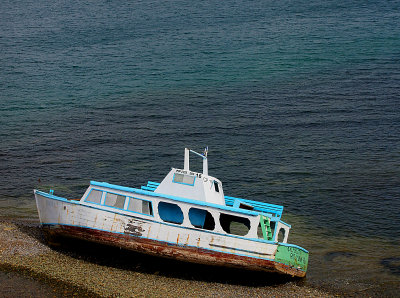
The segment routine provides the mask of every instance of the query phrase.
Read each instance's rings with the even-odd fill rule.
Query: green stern
[[[277,252],[276,251],[275,261],[294,267],[294,268],[302,270],[306,272],[307,271],[308,261],[308,257],[309,253],[302,249],[298,247],[292,246],[278,245]]]

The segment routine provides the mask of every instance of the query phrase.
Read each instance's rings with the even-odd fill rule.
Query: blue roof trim
[[[148,187],[150,185],[154,185],[152,186],[157,187],[161,184],[158,182],[148,181],[147,183]]]
[[[141,189],[144,190],[154,192],[154,190],[157,188],[153,188],[145,186],[141,186]]]
[[[277,244],[281,246],[285,246],[290,247],[297,248],[304,251],[304,252],[309,253],[309,251],[305,249],[304,248],[294,244],[291,244],[287,243],[277,242]]]
[[[195,200],[179,197],[152,192],[134,188],[121,186],[112,184],[105,182],[90,181],[90,184],[96,186],[114,189],[129,192],[156,197],[169,199],[181,202],[188,203],[200,206],[211,207],[232,212],[242,214],[254,216],[258,216],[259,212],[248,210],[235,208],[227,206],[219,205],[197,200]]]
[[[289,227],[290,229],[291,227],[291,225],[286,223],[286,222],[281,221],[283,220],[279,220],[281,223]]]

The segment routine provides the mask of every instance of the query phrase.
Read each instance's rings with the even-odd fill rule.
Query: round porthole
[[[195,208],[190,208],[189,213],[189,219],[191,223],[194,227],[203,229],[208,230],[214,230],[215,228],[215,222],[213,217],[212,217],[211,213],[206,210]]]
[[[183,213],[180,207],[176,204],[169,203],[165,202],[159,202],[158,207],[158,212],[161,219],[165,222],[173,223],[178,224],[182,224],[183,222],[183,217],[184,219]]]
[[[278,233],[278,242],[283,242],[285,238],[285,230],[282,228],[281,228]]]

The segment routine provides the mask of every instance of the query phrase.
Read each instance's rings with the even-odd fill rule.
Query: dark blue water
[[[365,289],[392,294],[400,284],[399,268],[400,248],[400,1],[394,1],[185,1],[71,1],[27,0],[15,1],[1,0],[0,9],[0,216],[8,218],[37,218],[32,190],[35,186],[45,190],[51,187],[60,195],[80,197],[91,179],[136,187],[149,180],[160,181],[171,167],[183,167],[183,148],[188,147],[198,150],[209,145],[210,174],[223,180],[225,194],[285,205],[284,219],[293,225],[290,241],[310,249],[311,256],[308,282],[363,294]]]

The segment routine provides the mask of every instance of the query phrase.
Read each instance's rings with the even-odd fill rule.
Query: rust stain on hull
[[[186,245],[188,245],[190,235],[188,234],[185,244]]]
[[[184,246],[148,239],[135,237],[141,235],[141,231],[136,226],[132,226],[132,233],[126,234],[119,234],[103,231],[72,226],[60,226],[43,226],[44,232],[50,235],[58,235],[77,238],[81,239],[114,246],[130,250],[158,256],[176,259],[182,261],[190,262],[209,265],[226,266],[258,271],[274,272],[299,277],[303,277],[307,274],[303,271],[281,263],[275,262],[271,260],[259,259],[250,257],[234,255],[222,252],[213,251],[201,248]],[[124,232],[127,233],[127,228]]]

